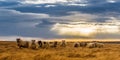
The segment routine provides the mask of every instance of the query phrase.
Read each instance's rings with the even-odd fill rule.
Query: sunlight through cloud
[[[120,31],[119,27],[120,29],[119,25],[115,25],[114,23],[92,23],[84,22],[86,23],[72,24],[61,24],[59,23],[55,24],[51,30],[53,31],[57,31],[59,35],[66,35],[70,36],[68,35],[73,36],[80,36],[89,37],[93,37],[95,34],[100,33],[119,33]]]

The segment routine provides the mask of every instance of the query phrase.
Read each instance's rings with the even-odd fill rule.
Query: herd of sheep
[[[16,39],[17,43],[17,46],[20,48],[28,48],[35,49],[42,48],[46,48],[53,47],[54,48],[59,46],[62,47],[66,47],[67,45],[66,41],[64,40],[60,41],[62,42],[53,41],[55,42],[41,41],[42,40],[38,41],[34,40],[28,41],[23,41],[22,39],[18,38]],[[103,43],[97,42],[75,42],[73,46],[74,47],[82,47],[95,48],[101,48],[105,45]]]

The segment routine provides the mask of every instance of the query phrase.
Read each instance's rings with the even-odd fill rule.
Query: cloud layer
[[[8,37],[11,36],[23,37],[27,37],[42,38],[47,39],[70,38],[120,38],[120,11],[119,7],[120,5],[120,1],[118,0],[99,0],[101,1],[93,0],[53,0],[13,0],[9,0],[11,1],[5,0],[0,0],[0,36]]]

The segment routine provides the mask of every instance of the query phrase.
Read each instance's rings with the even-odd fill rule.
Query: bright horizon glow
[[[112,23],[103,23],[99,24],[95,23],[94,24],[92,23],[80,24],[82,23],[78,24],[62,24],[58,23],[56,24],[55,24],[51,30],[54,31],[58,32],[59,35],[75,36],[91,37],[92,37],[96,34],[99,33],[120,33],[120,26],[118,25],[116,25]]]

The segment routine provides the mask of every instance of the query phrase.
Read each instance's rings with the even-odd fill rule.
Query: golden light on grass
[[[39,48],[38,50],[34,50],[27,48],[19,49],[16,44],[15,42],[2,42],[1,40],[0,45],[0,60],[120,60],[120,44],[104,44],[106,45],[102,48],[91,48],[93,49],[88,48],[84,47],[86,48],[79,47],[77,48],[73,47],[73,44],[75,43],[67,42],[67,46],[65,47],[61,47],[53,48],[43,49]]]

